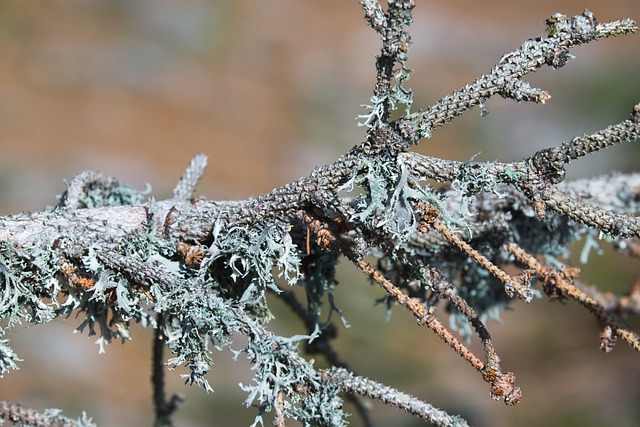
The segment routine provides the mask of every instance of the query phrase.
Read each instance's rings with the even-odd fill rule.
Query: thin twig
[[[52,410],[38,411],[24,406],[18,403],[11,402],[4,400],[0,400],[0,420],[5,420],[20,426],[49,427],[77,427],[79,423],[65,417],[59,415],[60,410]],[[95,425],[91,422],[87,421],[83,426]]]
[[[154,332],[152,358],[152,379],[153,397],[155,418],[154,427],[170,427],[174,425],[171,419],[172,414],[181,406],[184,401],[184,397],[179,394],[174,394],[169,401],[166,400],[164,374],[164,354],[165,338],[163,333],[164,321],[164,316],[160,313],[157,314],[157,326]]]
[[[207,164],[207,156],[203,154],[199,154],[193,157],[184,173],[173,191],[173,195],[174,199],[178,199],[185,200],[193,197],[197,185],[205,171]]]
[[[364,273],[380,286],[401,305],[409,309],[418,320],[419,325],[426,325],[458,354],[483,375],[483,379],[491,384],[491,397],[496,400],[503,399],[507,405],[516,405],[520,400],[522,394],[519,387],[514,386],[515,377],[511,372],[503,373],[492,366],[486,366],[483,362],[452,334],[418,298],[409,297],[377,271],[364,261],[350,258]]]
[[[350,392],[365,396],[402,409],[413,415],[431,423],[437,426],[461,427],[468,426],[467,422],[459,416],[450,415],[439,409],[410,395],[366,378],[357,376],[343,368],[339,368],[333,367],[324,372],[324,377],[326,381],[336,383],[342,388]]]
[[[286,425],[284,414],[284,403],[285,405],[284,393],[280,390],[277,395],[276,401],[275,414],[272,424],[275,427],[285,427]]]
[[[485,366],[485,370],[501,371],[499,360],[500,360],[493,345],[489,331],[469,303],[461,297],[455,291],[455,287],[442,276],[441,272],[434,268],[426,266],[420,258],[398,250],[395,255],[402,259],[405,265],[415,265],[417,271],[419,271],[419,280],[426,285],[441,298],[448,300],[452,306],[456,308],[460,313],[464,315],[476,331],[484,347],[487,360]]]
[[[584,292],[577,288],[573,283],[574,278],[580,273],[578,269],[565,267],[561,270],[557,270],[542,264],[533,256],[529,254],[514,243],[507,245],[507,249],[515,256],[518,261],[534,271],[543,284],[543,288],[546,294],[555,299],[564,298],[570,298],[576,301],[590,311],[602,322],[608,327],[612,329],[611,333],[607,333],[604,335],[617,335],[630,344],[635,350],[640,351],[640,338],[637,334],[630,330],[618,319],[608,312],[593,299]],[[609,352],[612,349],[611,340],[607,338],[608,342],[603,342],[602,349]]]
[[[457,247],[474,260],[504,284],[506,293],[511,297],[515,294],[524,301],[529,302],[533,299],[533,294],[530,288],[522,281],[512,277],[499,268],[486,257],[474,249],[457,235],[438,218],[438,213],[437,209],[428,207],[426,204],[421,202],[418,206],[424,213],[419,231],[426,233],[431,226]]]
[[[580,290],[590,297],[607,312],[615,314],[622,317],[634,314],[640,313],[640,277],[632,283],[628,292],[621,296],[617,296],[610,292],[601,292],[594,286],[589,286],[575,279],[573,284]]]
[[[418,298],[409,297],[366,262],[362,260],[352,260],[356,265],[360,269],[371,279],[380,286],[402,306],[410,310],[413,315],[417,318],[420,325],[425,325],[433,331],[457,353],[477,370],[481,372],[484,368],[484,363],[453,335]]]
[[[163,359],[164,345],[164,339],[162,330],[164,322],[162,313],[158,313],[157,318],[157,326],[154,332],[152,351],[152,381],[153,397],[155,418],[154,427],[168,427],[172,426],[172,422],[168,413],[164,386],[164,363]]]
[[[467,302],[453,291],[453,288],[449,288],[443,292],[440,296],[447,299],[457,310],[465,316],[473,327],[480,338],[484,348],[487,361],[486,365],[491,367],[495,370],[500,370],[499,359],[492,342],[490,334],[487,328],[473,309]]]

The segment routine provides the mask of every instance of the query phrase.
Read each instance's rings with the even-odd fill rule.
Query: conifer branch
[[[571,18],[557,13],[547,20],[547,37],[528,40],[520,48],[503,56],[489,73],[422,110],[412,112],[413,92],[408,86],[413,0],[360,0],[366,22],[381,36],[380,52],[375,61],[376,83],[360,123],[367,127],[366,139],[330,164],[316,167],[310,174],[257,197],[236,201],[214,201],[193,197],[208,160],[204,154],[194,157],[168,200],[150,199],[149,190],[139,191],[98,172],[86,171],[74,178],[54,208],[0,218],[0,338],[19,322],[38,324],[74,314],[81,320],[76,330],[97,336],[100,348],[115,339],[129,341],[131,322],[155,328],[153,382],[156,425],[172,425],[171,416],[182,400],[177,396],[166,401],[163,365],[187,367],[186,381],[212,391],[206,376],[214,361],[213,348],[227,348],[238,335],[246,338],[244,347],[232,352],[248,357],[255,377],[241,388],[247,393],[246,405],[257,407],[256,426],[267,412],[275,425],[283,426],[291,419],[307,425],[346,426],[341,395],[344,391],[376,399],[439,425],[466,425],[465,421],[389,387],[353,374],[331,345],[337,327],[321,322],[325,315],[338,317],[346,324],[344,304],[333,297],[338,282],[335,266],[343,256],[386,292],[387,309],[399,304],[476,369],[490,386],[490,397],[513,406],[523,396],[512,372],[503,371],[485,318],[509,305],[513,296],[532,301],[531,278],[538,278],[545,293],[555,299],[575,299],[602,321],[601,346],[608,352],[619,338],[640,350],[640,339],[615,316],[639,311],[637,285],[623,298],[576,285],[577,269],[550,267],[539,262],[533,255],[556,259],[567,254],[572,242],[605,234],[620,253],[636,258],[640,228],[640,173],[615,174],[565,182],[565,166],[571,161],[640,137],[640,103],[634,107],[631,117],[590,135],[582,135],[514,162],[462,162],[431,157],[408,150],[448,122],[497,95],[517,101],[548,102],[550,93],[530,86],[522,78],[546,65],[559,69],[572,59],[571,48],[603,38],[636,32],[636,24],[629,19],[600,24],[589,10]],[[283,337],[269,330],[270,311],[265,294],[269,292],[280,297],[300,319],[303,334]],[[5,401],[0,402],[0,417],[27,425],[89,425],[86,416],[75,424],[51,412],[39,413]],[[20,360],[6,339],[0,339],[0,377],[17,368]],[[301,344],[310,353],[323,354],[332,367],[323,371],[302,356]],[[484,360],[474,354],[464,342],[475,330],[486,352]],[[435,314],[441,300],[453,321],[448,329]],[[293,297],[286,286],[299,286],[306,297],[306,306]],[[526,267],[520,274],[508,274],[510,267]],[[370,422],[360,402],[356,401],[365,423]],[[164,361],[165,345],[173,356]]]

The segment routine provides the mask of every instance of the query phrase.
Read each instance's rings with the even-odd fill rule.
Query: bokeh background
[[[328,163],[365,137],[355,118],[371,96],[378,37],[365,23],[357,0],[272,1],[190,0],[0,0],[0,215],[36,210],[55,204],[67,181],[82,170],[96,169],[141,189],[149,182],[157,199],[167,198],[191,157],[199,152],[209,155],[209,166],[198,191],[207,198],[247,198],[309,173],[315,165]],[[373,303],[381,294],[347,265],[341,267],[337,301],[353,327],[340,330],[336,347],[357,372],[413,394],[481,426],[640,426],[640,358],[621,342],[610,355],[598,351],[598,326],[590,314],[573,304],[551,304],[542,299],[527,306],[516,301],[501,323],[489,325],[505,368],[515,372],[525,397],[515,409],[492,401],[479,375],[403,311],[397,309],[386,323],[384,308]],[[473,111],[437,132],[416,150],[457,160],[518,160],[540,149],[623,120],[640,99],[640,35],[601,41],[573,50],[577,58],[559,71],[544,69],[526,80],[551,92],[552,98],[545,107],[495,99],[488,101],[488,117]],[[0,381],[0,397],[36,408],[58,407],[74,418],[84,409],[103,426],[151,426],[150,367],[151,332],[135,328],[132,342],[109,344],[106,354],[100,356],[94,338],[72,333],[79,320],[71,318],[43,326],[16,328],[7,335],[24,362]],[[410,61],[416,108],[424,107],[490,69],[504,53],[518,47],[526,39],[545,34],[545,18],[558,11],[572,16],[589,7],[601,22],[628,16],[640,21],[640,3],[636,0],[525,1],[417,1]],[[177,427],[250,425],[256,412],[240,405],[245,397],[237,383],[250,381],[247,361],[232,362],[227,350],[214,354],[216,362],[209,377],[216,393],[185,386],[177,374],[168,375],[168,391],[185,393],[187,402],[175,417]],[[620,293],[640,274],[637,264],[613,255],[597,258],[583,268],[583,280]],[[574,177],[639,168],[639,145],[627,144],[575,163],[569,173]],[[423,426],[404,413],[373,403],[375,425]],[[271,326],[280,333],[300,333],[301,326],[285,312]],[[637,316],[629,322],[640,328]],[[361,425],[354,415],[352,425]]]

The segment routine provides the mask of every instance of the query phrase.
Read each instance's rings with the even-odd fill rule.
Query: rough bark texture
[[[342,315],[331,294],[336,285],[335,264],[343,256],[386,291],[386,304],[403,306],[472,366],[488,384],[491,398],[515,406],[523,396],[513,373],[503,370],[485,321],[517,296],[528,303],[542,291],[553,299],[574,299],[584,305],[603,323],[602,348],[609,352],[619,338],[639,350],[637,334],[625,327],[609,297],[577,290],[577,270],[561,265],[571,242],[605,236],[627,255],[640,236],[640,173],[610,175],[564,183],[566,165],[573,160],[608,147],[638,139],[640,132],[640,104],[630,107],[631,117],[600,131],[542,150],[522,161],[507,163],[455,162],[408,151],[444,125],[493,96],[544,103],[551,95],[522,81],[522,77],[544,66],[559,68],[572,58],[570,48],[606,37],[635,32],[635,23],[628,19],[602,24],[587,10],[572,18],[557,13],[547,20],[547,37],[532,39],[502,57],[494,69],[422,111],[412,112],[412,91],[406,86],[411,70],[405,66],[410,48],[413,1],[361,1],[368,24],[381,35],[382,47],[376,61],[377,81],[361,123],[368,128],[367,139],[331,164],[317,167],[309,175],[256,198],[240,201],[212,201],[194,197],[195,188],[206,166],[206,156],[196,156],[168,200],[157,201],[97,172],[84,172],[74,179],[56,207],[49,210],[0,218],[0,317],[6,320],[2,333],[20,321],[37,324],[79,312],[83,320],[78,330],[98,334],[101,344],[117,338],[128,339],[131,321],[157,328],[156,342],[163,339],[174,356],[168,364],[189,367],[188,381],[211,389],[205,377],[212,363],[210,345],[227,346],[238,333],[249,339],[244,351],[254,366],[254,382],[242,387],[248,392],[247,403],[259,407],[261,416],[269,412],[277,426],[292,418],[309,425],[346,426],[340,393],[344,391],[403,408],[418,417],[439,425],[467,425],[461,420],[415,398],[347,371],[330,345],[336,327],[321,321],[328,312]],[[278,295],[299,315],[309,335],[280,337],[267,328],[271,315],[264,296],[268,291]],[[161,374],[154,378],[156,425],[169,425],[180,398],[165,401]],[[484,357],[477,356],[439,318],[438,300],[443,300],[463,338],[475,332],[484,345]],[[29,425],[59,425],[56,417],[46,419],[5,402],[0,408],[0,416]],[[3,376],[19,361],[6,340],[0,340],[0,371]],[[323,354],[334,367],[322,371],[300,355],[299,345],[305,343],[309,352]],[[307,307],[282,288],[299,285],[306,293]],[[369,422],[363,405],[354,397],[365,423]],[[155,349],[156,364],[163,363],[161,349]],[[432,181],[448,183],[445,187],[433,188]],[[533,255],[556,261],[542,264]],[[627,302],[624,313],[639,305]]]

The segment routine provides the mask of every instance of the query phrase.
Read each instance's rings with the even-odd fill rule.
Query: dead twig
[[[506,248],[516,257],[517,261],[532,269],[536,276],[542,283],[544,292],[554,300],[570,298],[574,300],[594,314],[605,326],[601,342],[601,349],[607,352],[612,351],[616,335],[630,344],[636,351],[640,351],[640,339],[637,334],[630,330],[617,318],[606,310],[592,298],[575,286],[573,282],[580,272],[577,268],[568,267],[558,270],[542,264],[533,256],[529,254],[516,244],[511,242]]]

